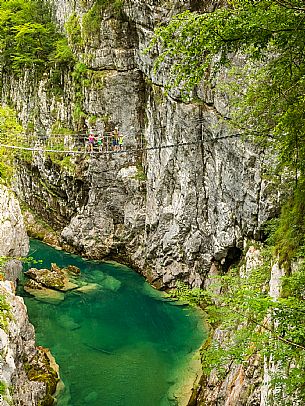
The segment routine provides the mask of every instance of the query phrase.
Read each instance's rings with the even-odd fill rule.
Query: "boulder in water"
[[[47,288],[66,292],[70,290],[77,289],[78,285],[70,281],[69,278],[68,272],[65,268],[61,269],[56,263],[51,263],[51,269],[40,269],[32,268],[24,274],[37,283],[38,285],[32,284],[32,286],[26,285],[32,289],[41,289],[40,285]]]
[[[36,281],[32,279],[28,279],[24,285],[24,289],[26,290],[26,288],[28,289],[32,289],[41,290],[46,288],[40,283],[39,283]]]
[[[75,330],[81,327],[80,326],[80,325],[73,320],[73,318],[67,315],[61,315],[58,321],[61,327],[65,329],[65,331],[68,330]]]
[[[24,274],[38,283],[48,288],[55,289],[59,290],[64,287],[65,283],[65,276],[64,274],[56,264],[52,264],[52,266],[51,270],[47,269],[40,269],[32,268],[28,271]]]
[[[121,282],[117,279],[109,275],[107,275],[102,282],[102,285],[105,289],[110,290],[115,292],[116,291],[121,287]]]
[[[98,394],[96,392],[92,392],[88,394],[85,398],[86,403],[89,404],[92,402],[94,402],[98,400]]]
[[[79,275],[81,272],[79,268],[73,265],[68,265],[67,267],[62,270],[69,272],[67,273],[71,273],[75,275]]]

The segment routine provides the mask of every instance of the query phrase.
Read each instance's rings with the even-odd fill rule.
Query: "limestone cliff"
[[[174,285],[177,279],[185,280],[195,287],[202,284],[214,261],[226,267],[238,256],[245,237],[259,237],[261,224],[267,219],[273,206],[266,198],[266,184],[261,174],[264,157],[262,152],[235,137],[228,137],[229,131],[220,119],[228,115],[225,97],[213,91],[213,86],[199,89],[193,102],[183,103],[178,91],[165,95],[163,87],[166,79],[166,71],[154,73],[152,59],[143,53],[157,25],[169,19],[171,15],[188,8],[195,10],[200,1],[147,1],[135,0],[99,7],[92,1],[49,0],[54,16],[62,30],[66,31],[75,54],[85,70],[85,79],[81,83],[81,91],[76,91],[76,73],[68,67],[62,70],[59,85],[61,93],[55,95],[50,92],[50,72],[40,79],[27,72],[24,77],[3,79],[2,99],[13,101],[25,126],[34,128],[38,138],[42,134],[49,139],[61,126],[79,133],[85,129],[100,132],[116,124],[125,136],[127,152],[106,157],[70,156],[70,168],[64,170],[63,157],[46,157],[36,152],[31,161],[18,163],[16,189],[21,200],[25,202],[61,235],[62,243],[83,255],[94,258],[102,258],[108,255],[119,258],[142,272],[157,286]],[[82,39],[78,44],[69,30],[69,23],[81,31]],[[99,27],[95,30],[90,28],[93,6]],[[172,144],[170,148],[148,149]]]
[[[275,205],[270,196],[267,184],[263,177],[264,152],[232,135],[225,124],[229,111],[225,95],[215,92],[212,78],[209,86],[198,88],[191,101],[184,103],[178,90],[165,94],[166,70],[154,72],[152,58],[143,52],[152,36],[154,28],[179,11],[215,6],[218,2],[143,0],[115,1],[99,8],[94,0],[47,0],[60,29],[66,33],[78,63],[74,67],[66,66],[46,72],[42,77],[28,71],[22,77],[2,76],[2,100],[14,103],[24,127],[34,131],[36,145],[42,145],[46,138],[51,145],[55,133],[63,133],[62,142],[67,148],[72,141],[83,148],[83,131],[103,132],[117,126],[124,135],[126,152],[112,155],[72,155],[34,153],[30,156],[19,158],[15,182],[15,188],[20,200],[27,204],[38,218],[42,219],[54,229],[59,238],[58,243],[85,256],[98,259],[108,256],[132,265],[158,287],[173,286],[177,280],[183,280],[194,286],[204,285],[207,275],[212,276],[216,268],[226,269],[239,256],[246,238],[259,239],[261,226],[273,211]],[[215,382],[212,375],[207,379],[205,389],[198,394],[197,404],[257,404],[261,389],[262,364],[254,359],[247,370],[238,365],[232,367],[225,381]],[[81,39],[75,40],[71,27],[81,34]],[[96,17],[92,22],[93,9]]]
[[[23,268],[19,258],[28,255],[29,241],[25,229],[19,205],[12,192],[0,185],[0,255],[4,261],[1,270],[6,281],[0,281],[0,349],[1,353],[0,360],[0,405],[7,406],[11,404],[23,406],[33,406],[45,401],[43,404],[52,404],[50,395],[55,391],[57,380],[57,374],[49,365],[53,361],[48,352],[36,347],[34,329],[29,322],[26,307],[22,298],[15,295],[15,282]]]
[[[1,388],[1,392],[0,405],[7,406],[11,404],[23,406],[32,406],[40,404],[52,404],[52,399],[50,395],[55,392],[57,381],[57,373],[50,366],[51,363],[55,364],[49,353],[45,349],[35,347],[35,335],[33,326],[29,322],[26,307],[21,297],[15,295],[14,288],[12,282],[7,281],[5,282],[0,282],[0,291],[1,297],[4,297],[9,309],[7,317],[9,319],[6,326],[1,323],[0,334],[1,364],[0,374]]]
[[[5,263],[2,269],[6,278],[15,281],[18,277],[18,275],[21,271],[21,264],[18,259],[27,255],[29,247],[29,243],[19,205],[12,192],[10,192],[4,186],[0,186],[0,208],[1,206],[0,215],[0,256],[6,258]]]

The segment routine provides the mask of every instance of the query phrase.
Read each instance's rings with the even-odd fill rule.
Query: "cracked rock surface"
[[[56,229],[64,246],[87,257],[99,259],[108,256],[129,264],[141,272],[158,287],[174,285],[177,279],[184,280],[194,286],[201,286],[214,260],[228,267],[234,251],[237,256],[245,238],[259,238],[261,226],[274,209],[274,203],[267,193],[268,186],[262,175],[262,165],[266,157],[259,149],[235,137],[228,137],[230,132],[222,119],[229,113],[225,96],[214,91],[212,84],[199,87],[197,101],[184,103],[177,90],[165,95],[164,86],[168,73],[165,68],[155,73],[151,56],[143,53],[158,23],[166,21],[175,13],[189,8],[195,10],[199,3],[195,1],[150,1],[132,0],[125,3],[120,18],[108,9],[103,11],[100,29],[84,46],[78,56],[93,72],[93,82],[83,89],[83,108],[86,126],[96,132],[105,130],[105,116],[124,133],[127,152],[110,156],[84,156],[73,158],[77,169],[74,174],[67,173],[41,155],[36,154],[31,164],[20,164],[16,185],[19,197]],[[3,96],[15,101],[22,121],[28,123],[34,107],[38,117],[33,124],[49,134],[56,120],[73,127],[74,90],[70,72],[65,72],[63,79],[64,98],[51,97],[47,90],[46,77],[38,83],[30,80],[28,75],[10,82],[4,78]],[[74,12],[81,19],[94,3],[67,0],[49,1],[60,28]],[[142,146],[149,148],[146,152],[141,151]],[[160,150],[157,146],[172,146]]]

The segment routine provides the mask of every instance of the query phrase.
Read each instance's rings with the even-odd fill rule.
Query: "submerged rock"
[[[98,400],[98,394],[96,392],[93,392],[89,393],[85,398],[85,402],[86,400],[87,404],[90,404],[90,402],[94,402],[94,401]]]
[[[101,285],[94,283],[89,283],[89,284],[82,286],[75,290],[78,292],[86,293],[90,293],[95,291],[101,289]]]
[[[104,280],[103,279],[102,285],[105,289],[110,290],[115,292],[116,291],[121,287],[121,282],[117,279],[109,275],[107,275]]]
[[[75,330],[81,327],[80,326],[80,325],[73,320],[73,318],[67,315],[61,315],[58,321],[61,327],[65,329],[66,330]]]
[[[64,293],[57,290],[51,289],[46,288],[36,282],[32,280],[29,280],[24,286],[24,290],[28,293],[33,296],[37,299],[41,301],[53,304],[56,304],[62,302],[65,298]]]

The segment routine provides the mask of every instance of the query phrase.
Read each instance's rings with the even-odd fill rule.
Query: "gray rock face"
[[[28,253],[29,245],[29,241],[23,221],[19,204],[13,193],[9,191],[6,187],[0,185],[0,256],[5,257],[11,257],[14,259],[8,259],[3,265],[2,270],[4,273],[6,278],[13,281],[16,281],[22,269],[22,265],[18,258],[25,257]]]
[[[42,219],[53,226],[55,230],[60,230],[64,226],[69,218],[73,217],[79,208],[86,204],[87,201],[88,187],[81,178],[74,175],[73,176],[66,172],[62,172],[59,165],[52,162],[50,158],[45,157],[38,153],[33,158],[32,164],[26,163],[22,163],[18,164],[18,171],[16,175],[16,182],[19,198],[29,206],[35,209]],[[83,162],[76,161],[75,165],[82,166]]]
[[[33,406],[37,405],[45,396],[46,392],[46,385],[42,382],[37,382],[28,378],[25,367],[26,363],[30,367],[32,361],[37,355],[38,351],[35,345],[34,327],[28,321],[27,311],[22,298],[15,295],[12,283],[8,281],[4,282],[0,281],[0,294],[3,295],[10,308],[11,318],[6,328],[0,328],[0,349],[1,353],[0,382],[6,386],[5,393],[1,396],[0,405],[7,406],[12,404],[23,406],[21,405]]]
[[[30,379],[29,372],[32,368],[36,368],[37,374],[42,372],[38,363],[44,362],[43,373],[47,373],[50,363],[46,357],[45,352],[36,348],[34,328],[29,322],[26,307],[22,298],[15,295],[15,283],[22,269],[22,263],[18,258],[27,256],[29,248],[29,239],[26,232],[19,204],[13,193],[1,185],[0,190],[0,256],[12,258],[5,263],[1,270],[5,275],[6,281],[0,281],[1,310],[0,315],[0,381],[3,387],[0,398],[0,405],[7,406],[12,404],[17,405],[35,406],[45,398],[47,390],[46,384],[35,379]],[[55,372],[51,369],[55,382],[57,378]]]
[[[4,256],[23,257],[27,255],[29,246],[28,243],[28,239],[24,225],[19,204],[12,192],[9,192],[7,188],[3,186],[0,186],[0,256]]]
[[[213,261],[220,262],[226,267],[242,246],[244,237],[259,237],[260,226],[268,217],[274,203],[266,199],[266,185],[260,173],[264,155],[250,144],[244,143],[236,137],[227,137],[229,132],[219,117],[229,114],[225,98],[208,87],[198,90],[199,99],[195,102],[183,103],[177,91],[165,96],[163,87],[168,74],[165,69],[155,74],[151,57],[143,53],[153,34],[153,29],[159,22],[168,20],[173,14],[188,8],[194,10],[200,2],[133,0],[125,3],[119,16],[110,7],[101,12],[101,26],[97,33],[88,37],[81,52],[75,48],[80,60],[88,65],[93,80],[83,88],[82,108],[86,116],[85,122],[88,128],[103,132],[107,120],[117,125],[125,136],[126,153],[110,156],[73,158],[78,172],[69,175],[39,154],[35,156],[34,163],[22,166],[17,177],[17,188],[20,198],[26,202],[61,234],[62,241],[78,252],[92,258],[101,258],[108,255],[130,264],[143,273],[158,286],[173,286],[178,278],[196,286],[202,285]],[[29,85],[28,77],[20,78],[16,84],[4,80],[3,97],[14,99],[24,124],[32,120],[37,128],[50,135],[52,125],[57,121],[74,126],[73,112],[76,102],[71,76],[66,71],[64,75],[64,97],[51,97],[47,89],[47,79]],[[82,22],[93,3],[66,0],[56,1],[50,0],[55,19],[63,30],[66,22],[74,12]],[[33,109],[38,112],[37,117],[30,116]],[[141,146],[148,147],[147,151],[140,151]]]

